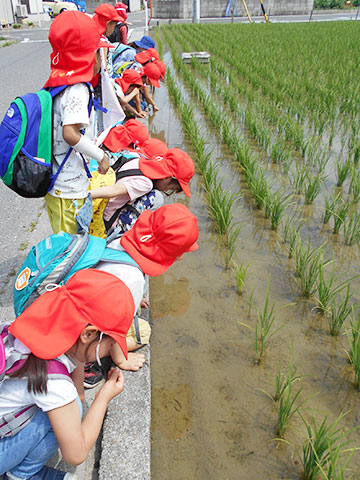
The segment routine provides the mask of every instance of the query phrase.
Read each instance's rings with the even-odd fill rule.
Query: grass
[[[345,221],[350,207],[349,203],[342,201],[338,206],[334,212],[333,215],[334,220],[334,224],[333,233],[336,234],[338,233],[341,227]]]
[[[319,273],[317,287],[317,310],[323,314],[331,312],[328,308],[336,294],[337,294],[347,286],[352,279],[343,281],[339,283],[335,286],[335,282],[339,280],[344,275],[336,275],[335,270],[335,257],[333,257],[332,261],[327,263],[332,265],[331,271],[330,275],[325,276],[325,270],[324,272],[325,265],[321,264],[319,266]]]
[[[305,204],[312,204],[321,191],[321,187],[323,179],[321,175],[318,175],[312,178],[307,178],[307,179],[304,186]]]
[[[279,399],[278,416],[276,430],[277,435],[281,438],[283,437],[285,432],[289,426],[291,420],[295,414],[299,412],[300,409],[304,402],[300,403],[302,404],[295,405],[302,390],[302,386],[295,394],[292,394],[292,383],[289,383],[286,387],[282,392]]]
[[[356,212],[353,212],[349,217],[347,222],[344,222],[343,227],[345,243],[346,245],[350,246],[360,241],[360,214]]]
[[[351,164],[349,159],[348,159],[344,162],[339,159],[336,165],[337,177],[337,187],[341,187],[349,175],[351,171]]]
[[[230,265],[234,254],[236,242],[238,238],[241,228],[242,227],[237,227],[233,225],[231,225],[231,226],[228,230],[223,236],[224,246],[225,246],[224,250],[225,268],[226,270],[230,268]]]
[[[328,223],[331,217],[338,208],[338,207],[342,200],[340,191],[339,193],[329,196],[325,198],[325,210],[323,218],[323,222],[324,224]]]

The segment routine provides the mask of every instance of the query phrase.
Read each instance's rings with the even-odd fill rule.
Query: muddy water
[[[327,322],[313,311],[313,303],[300,297],[286,249],[261,213],[255,209],[237,172],[231,169],[229,152],[221,148],[216,134],[210,131],[209,142],[217,157],[223,158],[227,185],[232,185],[243,193],[235,218],[243,226],[236,250],[237,263],[251,263],[246,283],[249,294],[236,294],[233,275],[223,269],[222,246],[209,218],[200,176],[195,176],[191,183],[192,199],[180,195],[170,200],[185,203],[197,216],[200,230],[199,251],[185,255],[183,260],[175,263],[167,273],[150,281],[153,333],[151,342],[152,362],[152,478],[156,480],[219,479],[223,480],[272,479],[301,479],[300,449],[307,435],[302,421],[296,416],[284,438],[293,446],[275,443],[276,408],[273,403],[261,390],[273,394],[278,362],[286,370],[292,358],[302,379],[296,384],[295,390],[302,387],[301,401],[307,400],[303,413],[308,420],[314,414],[320,421],[326,414],[332,421],[341,411],[350,411],[341,425],[345,428],[352,428],[358,424],[357,409],[359,395],[353,386],[353,374],[344,352],[347,347],[346,336],[335,339],[329,336]],[[192,154],[191,148],[183,133],[177,116],[163,87],[155,100],[162,110],[148,120],[151,136],[165,140],[170,147],[180,147]],[[263,309],[268,278],[271,273],[270,301],[275,303],[276,325],[281,328],[271,341],[264,359],[259,365],[255,364],[253,329],[256,319],[256,309]],[[345,249],[334,241],[331,247],[343,261],[343,268],[359,269],[358,249]],[[306,227],[312,240],[318,238],[321,227],[310,220]],[[355,453],[351,465],[355,472],[360,471],[360,457]],[[310,219],[314,213],[311,209],[301,213]],[[253,307],[249,309],[249,295],[252,291]],[[354,432],[352,445],[359,443]]]

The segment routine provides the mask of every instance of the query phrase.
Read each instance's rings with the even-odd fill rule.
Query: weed
[[[27,241],[23,242],[20,245],[19,249],[20,251],[24,251],[28,248],[29,244],[29,242],[25,242]]]

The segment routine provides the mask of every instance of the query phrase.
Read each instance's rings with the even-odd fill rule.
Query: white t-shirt
[[[27,378],[6,378],[0,387],[0,417],[26,406],[36,405],[45,412],[49,411],[53,409],[67,405],[76,399],[78,395],[76,388],[71,379],[59,378],[49,378],[47,384],[48,391],[47,394],[40,394],[27,391]],[[61,355],[59,358],[66,367],[70,374],[77,365],[66,355]],[[29,353],[29,350],[17,338],[14,345],[16,349],[22,353]]]
[[[137,176],[131,176],[119,179],[117,183],[125,184],[128,194],[118,196],[110,199],[104,211],[104,220],[110,220],[115,211],[125,205],[129,201],[133,201],[141,196],[150,192],[153,188],[153,182],[146,176],[139,175]],[[139,159],[135,159],[127,162],[119,171],[124,171],[132,169],[139,169]]]
[[[135,307],[134,316],[138,309],[144,293],[145,281],[144,274],[135,266],[119,264],[108,262],[99,262],[95,268],[109,273],[114,275],[124,282],[131,292],[134,300]],[[120,239],[115,239],[107,246],[124,252],[124,248],[120,245]]]
[[[57,170],[69,149],[69,144],[64,140],[62,130],[64,125],[81,124],[82,128],[85,128],[85,135],[94,140],[95,130],[95,116],[93,108],[89,119],[88,107],[90,96],[88,86],[84,83],[78,83],[67,88],[55,97],[53,105],[54,116],[53,117],[53,150],[55,161],[52,169],[55,174]],[[49,193],[56,197],[73,199],[80,198],[86,198],[88,193],[89,180],[86,173],[81,155],[73,149],[70,155],[62,169],[57,179],[53,188]]]

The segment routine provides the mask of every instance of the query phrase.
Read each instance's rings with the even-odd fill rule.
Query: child
[[[128,32],[128,28],[127,15],[126,11],[129,7],[123,3],[118,3],[114,6],[118,14],[122,19],[122,21],[116,25],[114,32],[108,38],[111,43],[120,43],[124,45],[128,45],[128,40],[127,36]]]
[[[117,172],[117,177],[121,174],[126,175],[126,171],[131,171],[131,175],[119,178],[114,185],[98,188],[91,191],[92,199],[106,198],[110,199],[104,211],[104,217],[106,229],[109,230],[117,219],[122,207],[129,202],[133,202],[138,198],[146,194],[155,189],[169,194],[182,191],[190,198],[191,194],[189,187],[189,183],[195,172],[195,168],[192,160],[189,155],[177,148],[173,148],[168,150],[164,156],[156,156],[149,159],[142,157],[133,159],[124,164]]]
[[[183,254],[198,249],[197,241],[199,233],[196,217],[182,204],[169,204],[161,207],[155,211],[144,211],[139,217],[133,228],[109,244],[110,248],[125,251],[133,258],[144,273],[151,276],[157,276],[163,273],[177,260],[181,259]],[[137,267],[130,265],[126,265],[100,261],[96,268],[114,275],[124,282],[130,290],[133,296],[136,313],[143,298],[145,284],[143,275]],[[133,341],[128,334],[127,341],[127,349],[132,351],[149,342],[150,334],[150,328],[145,320],[139,319],[139,339],[133,332]],[[96,364],[87,367],[85,386],[90,387],[95,386],[102,378],[102,374]],[[111,350],[111,357],[114,363],[124,368],[127,364],[122,355],[118,346],[114,345]],[[134,353],[129,353],[130,362]],[[133,321],[130,331],[135,329]]]
[[[142,118],[146,117],[146,113],[141,108],[140,100],[139,95],[139,91],[143,86],[143,80],[141,74],[135,70],[131,70],[127,69],[123,74],[123,75],[115,80],[115,88],[117,95],[119,98],[120,104],[124,111],[136,117]],[[135,98],[135,106],[130,105],[130,102]]]
[[[99,58],[96,54],[97,49],[103,46],[94,22],[86,14],[75,11],[67,11],[60,15],[52,22],[49,32],[49,40],[53,48],[51,56],[51,74],[44,87],[54,87],[64,85],[70,85],[64,91],[55,97],[53,106],[54,110],[53,126],[54,138],[53,151],[54,155],[53,174],[65,162],[51,189],[45,198],[50,222],[54,233],[61,231],[76,233],[77,229],[75,214],[85,201],[89,184],[86,162],[83,155],[95,159],[98,163],[100,173],[106,173],[109,167],[109,162],[105,153],[99,148],[95,146],[91,138],[94,117],[92,109],[89,117],[90,87],[85,83],[91,80],[100,67]],[[86,128],[85,134],[81,133],[83,128]]]
[[[95,23],[100,34],[106,37],[111,36],[118,22],[122,22],[123,18],[117,11],[114,6],[107,3],[102,3],[96,8],[92,19]]]
[[[77,272],[66,284],[43,294],[14,321],[8,329],[15,349],[10,356],[19,354],[27,360],[22,366],[6,376],[0,388],[0,406],[1,424],[11,426],[11,421],[4,417],[31,405],[35,405],[33,415],[25,422],[24,427],[13,436],[4,435],[0,440],[0,474],[6,474],[6,479],[20,479],[55,480],[75,478],[71,475],[43,466],[59,447],[66,462],[76,466],[84,461],[99,435],[108,402],[123,390],[124,380],[122,373],[117,369],[111,370],[108,380],[98,393],[83,421],[81,419],[81,408],[76,389],[69,375],[75,367],[75,362],[94,361],[108,355],[116,343],[119,347],[118,355],[127,358],[126,335],[133,317],[134,303],[131,292],[125,284],[115,276],[98,270],[90,269]],[[56,363],[58,373],[50,373]]]

